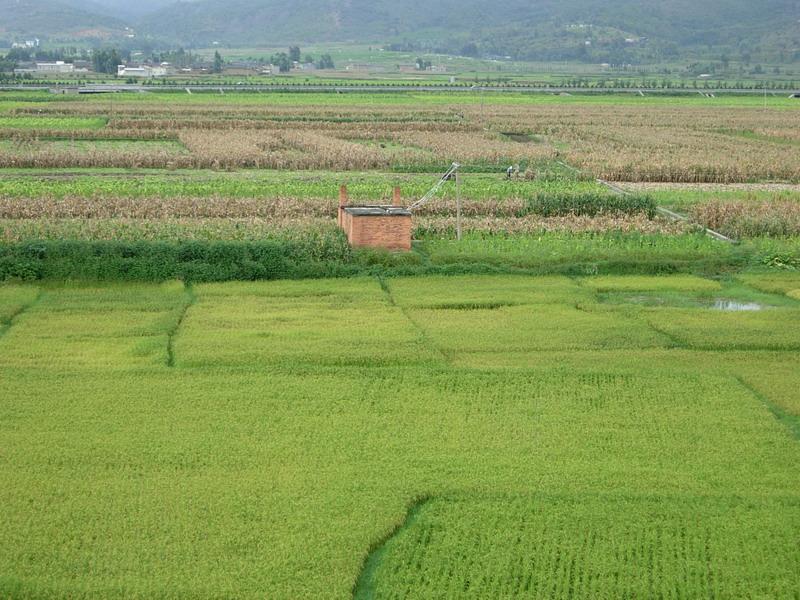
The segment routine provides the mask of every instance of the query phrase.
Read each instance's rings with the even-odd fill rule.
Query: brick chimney
[[[348,194],[346,185],[341,185],[339,191],[339,198],[338,219],[338,223],[341,228],[343,225],[344,208],[348,202]]]
[[[403,206],[401,193],[401,189],[399,186],[395,186],[393,192],[393,203],[392,201],[393,206],[399,207]]]

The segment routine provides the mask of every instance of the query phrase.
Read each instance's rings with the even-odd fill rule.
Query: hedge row
[[[403,275],[481,273],[525,273],[536,274],[559,273],[573,275],[596,273],[613,274],[691,272],[718,273],[750,267],[800,269],[800,249],[797,245],[769,241],[731,246],[726,245],[712,246],[713,250],[670,246],[633,250],[609,238],[601,240],[608,245],[605,252],[581,250],[506,256],[479,245],[472,250],[443,241],[423,242],[418,251],[398,254],[374,250],[352,250],[342,238],[331,236],[311,243],[294,240],[269,240],[256,242],[204,241],[167,242],[47,241],[0,245],[0,280],[29,280],[160,281],[179,279],[190,282],[318,278],[364,275]]]
[[[195,241],[175,242],[65,241],[45,241],[0,245],[0,279],[21,279],[25,280],[48,279],[132,280],[157,281],[178,278],[187,281],[217,281],[297,278],[339,276],[352,271],[349,246],[332,239],[327,245],[310,247],[302,242],[275,240],[252,242]]]

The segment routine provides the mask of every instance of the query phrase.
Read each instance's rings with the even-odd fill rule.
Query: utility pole
[[[473,90],[479,91],[480,95],[480,119],[483,124],[484,118],[484,94],[485,88],[482,86],[479,87],[477,84],[477,77],[476,82],[471,88]]]
[[[461,213],[460,173],[457,171],[455,172],[456,186],[457,217],[457,226],[456,228],[457,238],[460,242],[462,236]]]

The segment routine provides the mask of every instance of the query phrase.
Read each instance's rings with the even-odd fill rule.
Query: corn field
[[[781,237],[800,236],[800,203],[792,201],[744,202],[726,202],[713,201],[693,206],[690,212],[693,219],[704,226],[737,238],[762,236]]]
[[[800,181],[800,153],[794,151],[800,132],[800,117],[797,111],[667,106],[588,105],[562,105],[508,106],[492,103],[482,109],[473,105],[428,106],[424,104],[372,106],[279,105],[176,101],[164,102],[118,102],[112,108],[101,102],[42,103],[35,107],[16,107],[0,124],[0,138],[51,139],[105,139],[178,140],[187,150],[186,156],[169,156],[152,148],[134,152],[91,152],[70,156],[43,147],[35,151],[3,148],[0,152],[0,167],[106,167],[322,169],[427,169],[446,165],[453,160],[496,168],[545,160],[563,160],[594,176],[613,181],[644,182],[724,183],[766,181]],[[15,118],[25,127],[13,127]]]

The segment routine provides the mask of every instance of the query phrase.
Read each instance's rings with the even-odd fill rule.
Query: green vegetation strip
[[[355,172],[332,172],[328,171],[296,173],[255,171],[225,174],[208,171],[184,171],[157,174],[145,171],[128,173],[98,170],[85,172],[78,170],[61,173],[57,170],[40,171],[30,170],[31,176],[22,176],[18,169],[7,176],[0,170],[0,196],[21,198],[54,197],[122,197],[131,198],[208,197],[261,198],[266,197],[319,198],[338,199],[339,186],[346,184],[352,201],[374,201],[391,199],[393,186],[398,185],[409,202],[423,196],[438,179],[436,174],[390,174]],[[602,194],[603,188],[594,182],[583,182],[560,178],[552,180],[507,180],[495,174],[475,174],[463,179],[462,190],[464,197],[479,200],[533,197],[537,195],[560,194]],[[442,189],[441,198],[455,198],[455,185],[447,185]]]
[[[107,120],[102,118],[60,117],[0,116],[0,128],[17,129],[47,129],[62,130],[99,129],[105,127]]]
[[[800,268],[800,249],[797,242],[758,240],[734,246],[720,244],[701,235],[585,234],[549,234],[508,236],[468,235],[462,241],[431,239],[419,243],[413,252],[395,254],[380,250],[352,249],[340,231],[332,227],[315,231],[299,229],[294,235],[278,232],[261,241],[242,242],[232,241],[118,241],[42,240],[0,245],[0,279],[47,280],[113,280],[162,281],[179,278],[187,282],[334,277],[354,275],[495,272],[564,273],[579,275],[605,273],[628,273],[723,272],[747,267]]]

